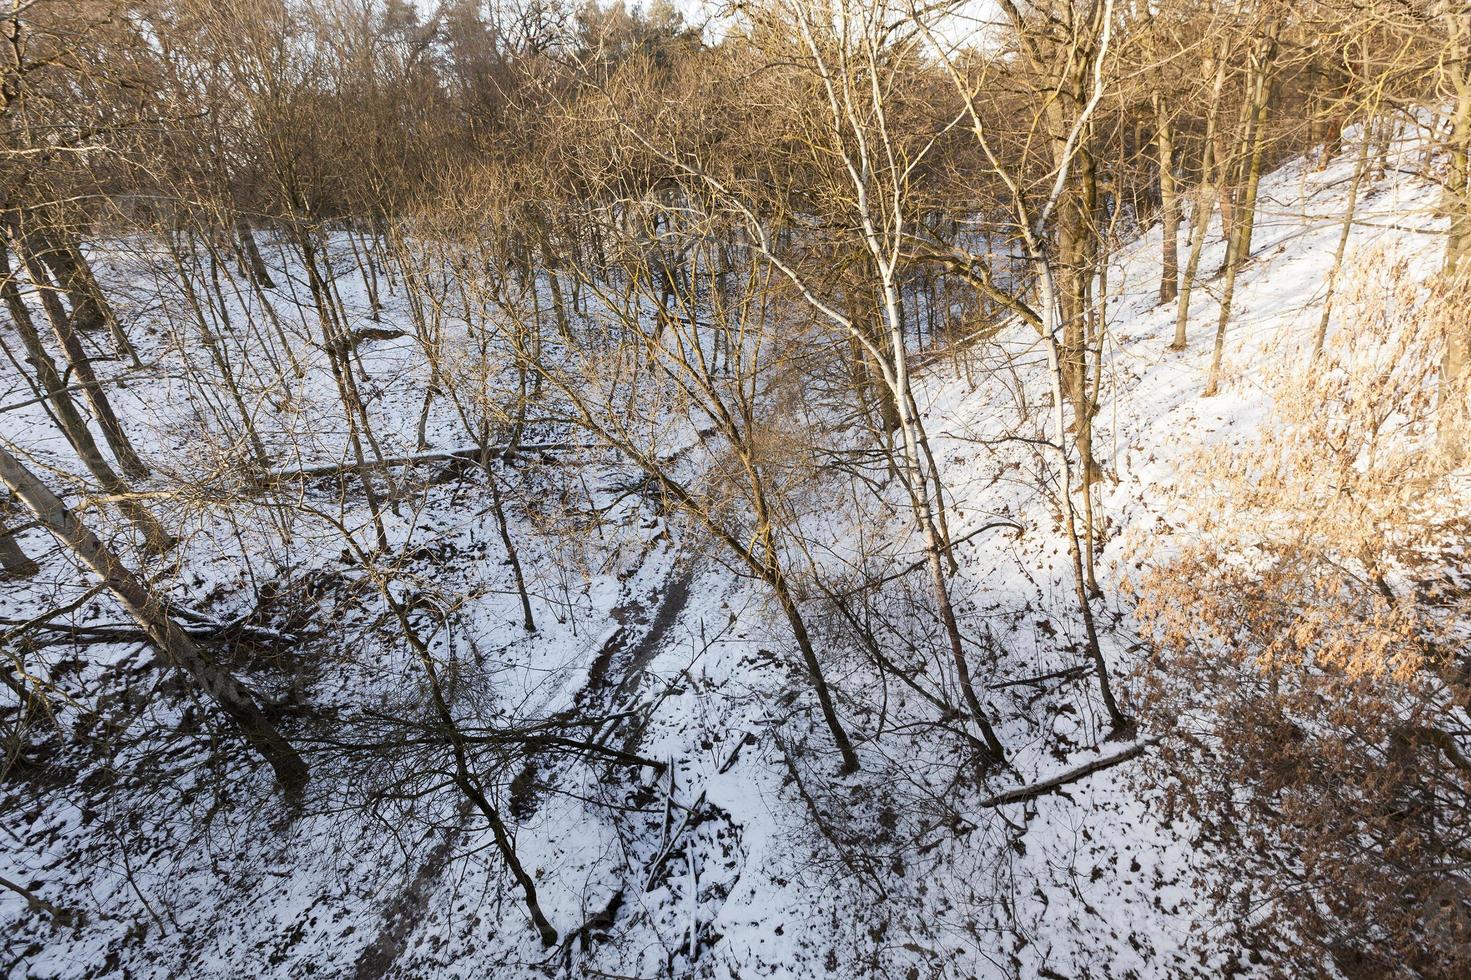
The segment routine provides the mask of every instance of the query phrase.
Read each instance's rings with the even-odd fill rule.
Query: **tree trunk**
[[[860,362],[859,367],[866,377],[859,376],[856,391],[860,409],[866,414],[871,403],[876,403],[880,431],[887,435],[898,431],[901,425],[901,417],[895,396],[884,376],[882,364],[867,350],[866,345],[859,343],[854,339],[854,349]],[[848,310],[850,319],[872,346],[889,354],[893,354],[883,331],[875,328],[877,314],[871,292],[867,285],[859,283],[848,291]]]
[[[1226,277],[1209,371],[1203,395],[1210,398],[1218,392],[1227,329],[1232,311],[1235,285],[1241,268],[1249,254],[1254,225],[1254,214],[1263,161],[1272,85],[1268,77],[1270,61],[1275,49],[1275,42],[1270,40],[1264,50],[1254,60],[1248,131],[1249,156],[1242,205],[1229,239],[1224,273]]]
[[[115,312],[107,301],[79,247],[72,242],[53,236],[43,236],[45,250],[40,259],[53,272],[57,282],[65,292],[71,304],[77,328],[85,333],[108,329],[118,352],[127,357],[137,366],[142,365],[135,350],[122,328]]]
[[[548,236],[544,229],[538,229],[539,233],[537,237],[540,254],[548,281],[558,334],[565,343],[572,344],[573,340],[570,319],[558,269],[559,264],[555,261]]]
[[[1203,181],[1197,192],[1195,202],[1191,210],[1191,229],[1189,254],[1179,291],[1174,336],[1169,349],[1178,351],[1186,349],[1187,343],[1187,330],[1191,299],[1208,227],[1213,211],[1214,190],[1208,178]]]
[[[23,579],[33,577],[39,570],[39,566],[25,554],[0,515],[0,579]]]
[[[903,347],[902,320],[898,310],[898,296],[891,269],[883,269],[882,281],[885,314],[890,328],[894,376],[893,390],[900,413],[900,431],[903,437],[905,480],[916,522],[925,542],[927,558],[936,607],[946,634],[952,660],[965,701],[992,757],[988,762],[1005,763],[1005,751],[989,721],[989,716],[976,693],[948,588],[943,559],[947,552],[946,542],[942,540],[929,498],[929,485],[924,474],[921,452],[922,426],[911,391],[907,356]]]
[[[1092,301],[1092,285],[1097,262],[1099,235],[1095,220],[1097,209],[1096,162],[1089,146],[1090,134],[1085,134],[1067,157],[1069,125],[1058,115],[1053,120],[1053,167],[1068,170],[1070,178],[1063,187],[1056,208],[1057,273],[1061,323],[1061,348],[1064,395],[1073,401],[1073,437],[1079,452],[1083,481],[1090,483],[1098,476],[1092,450],[1091,423],[1095,409],[1088,388],[1088,316]],[[1082,75],[1073,81],[1080,93],[1087,86]]]
[[[1178,246],[1180,215],[1177,184],[1174,173],[1174,149],[1173,126],[1166,96],[1157,91],[1153,98],[1157,144],[1162,231],[1162,259],[1159,295],[1161,304],[1177,298],[1179,277]]]
[[[507,554],[508,563],[511,567],[522,609],[524,627],[527,633],[536,633],[536,627],[521,562],[510,533],[496,474],[491,463],[492,453],[488,438],[482,438],[481,455],[480,461],[490,487],[493,510],[497,521],[498,530]]]
[[[541,908],[534,880],[519,860],[507,826],[496,807],[485,792],[480,778],[473,768],[469,747],[450,709],[431,650],[417,632],[405,606],[394,597],[388,581],[375,574],[380,592],[399,622],[405,638],[420,660],[428,682],[431,701],[454,761],[455,769],[453,780],[458,789],[479,809],[491,827],[494,841],[512,876],[522,889],[527,909],[544,948],[549,948],[557,943],[558,933],[550,924]],[[365,568],[370,568],[370,557],[350,542]]]
[[[41,481],[4,448],[0,446],[0,479],[27,507],[39,521],[97,575],[170,662],[193,680],[194,684],[220,706],[239,727],[248,743],[271,765],[282,788],[295,793],[307,782],[308,770],[300,755],[265,716],[251,692],[225,669],[211,661],[195,643],[168,615],[166,607]]]
[[[843,761],[840,772],[847,774],[859,771],[860,765],[850,739],[838,718],[833,700],[804,621],[780,571],[775,569],[768,576],[768,580],[791,627],[811,684],[818,698],[821,711]]]
[[[1043,295],[1044,335],[1048,340],[1047,350],[1054,397],[1053,424],[1060,474],[1060,502],[1062,507],[1076,594],[1085,628],[1088,651],[1111,724],[1116,734],[1128,727],[1128,719],[1121,711],[1113,694],[1106,662],[1102,654],[1087,588],[1086,578],[1077,530],[1075,507],[1072,497],[1072,472],[1066,444],[1062,386],[1064,374],[1055,327],[1051,322],[1058,308],[1052,271],[1043,263],[1039,277]]]
[[[211,327],[205,309],[194,283],[193,269],[185,263],[185,257],[173,234],[165,232],[164,236],[177,275],[180,289],[200,331],[201,342],[208,352],[235,406],[241,426],[247,437],[257,464],[263,471],[270,467],[269,457],[252,418],[251,412],[239,387],[233,367],[228,358],[219,337]],[[191,265],[197,267],[200,263],[191,244],[190,253]]]
[[[104,458],[53,361],[42,344],[28,308],[23,301],[9,265],[4,237],[0,235],[0,292],[25,347],[28,360],[34,369],[63,433],[76,451],[87,469],[107,493],[120,497],[119,510],[143,533],[145,549],[155,553],[162,553],[172,547],[174,540],[141,503],[126,499],[129,489]]]
[[[1454,273],[1471,250],[1471,62],[1471,12],[1452,14],[1451,34],[1454,39],[1447,63],[1452,66],[1451,86],[1455,94],[1449,141],[1446,147],[1447,171],[1444,185],[1442,209],[1450,218],[1444,264],[1446,273]]]
[[[247,272],[256,284],[263,288],[273,288],[274,284],[250,226],[244,218],[237,218],[235,225],[236,236],[245,259]]]
[[[1187,344],[1187,327],[1192,293],[1211,216],[1216,192],[1215,172],[1218,168],[1224,173],[1225,161],[1218,156],[1216,133],[1218,122],[1218,113],[1213,107],[1207,118],[1205,138],[1202,143],[1202,154],[1200,182],[1191,214],[1191,230],[1190,251],[1179,294],[1174,338],[1170,346],[1172,350],[1184,350]],[[1225,80],[1225,43],[1223,39],[1220,55],[1205,64],[1215,66],[1212,96],[1212,107],[1218,105]],[[1227,219],[1223,212],[1223,225]]]
[[[363,448],[362,433],[366,432],[378,462],[383,458],[373,437],[369,418],[352,372],[350,343],[345,326],[318,266],[317,249],[313,243],[311,230],[303,230],[297,241],[308,276],[309,289],[323,333],[323,342],[343,409],[350,446],[359,469],[359,479],[373,522],[379,551],[388,551],[388,542],[379,495],[366,466],[367,458]]]
[[[1450,64],[1454,73],[1451,80],[1456,96],[1449,146],[1445,149],[1448,159],[1444,205],[1450,219],[1443,270],[1447,277],[1467,274],[1471,252],[1471,10],[1452,13],[1451,33],[1454,40]],[[1471,325],[1463,324],[1461,329],[1448,338],[1442,362],[1437,420],[1441,444],[1454,458],[1464,459],[1471,444],[1471,353]]]
[[[1357,208],[1357,204],[1363,180],[1369,168],[1370,156],[1370,119],[1366,119],[1354,172],[1350,185],[1339,237],[1335,250],[1333,264],[1327,280],[1327,290],[1315,335],[1312,356],[1315,362],[1323,350],[1330,321],[1337,283],[1340,275]]]
[[[1263,64],[1257,79],[1253,111],[1251,154],[1248,159],[1246,177],[1239,217],[1239,230],[1238,263],[1245,263],[1251,256],[1259,189],[1262,176],[1267,138],[1267,125],[1270,114],[1274,83],[1268,73],[1270,69],[1269,64]],[[1264,58],[1270,59],[1270,51]]]

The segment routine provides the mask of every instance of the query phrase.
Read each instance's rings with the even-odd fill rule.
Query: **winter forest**
[[[0,0],[0,976],[16,978],[966,978],[1467,977],[1471,970],[1471,8],[1459,0],[58,0]]]

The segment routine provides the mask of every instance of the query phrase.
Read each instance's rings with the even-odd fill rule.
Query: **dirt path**
[[[630,652],[627,665],[611,699],[615,705],[633,693],[642,679],[644,671],[657,653],[671,628],[687,606],[694,577],[693,565],[685,565],[670,576],[666,583],[659,606],[649,630]]]

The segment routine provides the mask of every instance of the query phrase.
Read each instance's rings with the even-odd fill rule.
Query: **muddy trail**
[[[606,746],[625,729],[620,750],[631,753],[635,750],[645,722],[630,708],[647,669],[688,603],[695,572],[692,563],[677,562],[659,593],[659,601],[651,616],[647,604],[633,599],[614,608],[611,614],[619,626],[600,649],[590,669],[587,682],[574,699],[574,706],[563,714],[569,718],[597,718],[628,711],[628,716],[609,723],[597,732],[596,741]],[[521,822],[534,815],[547,789],[556,779],[558,764],[545,764],[537,755],[531,755],[511,785],[510,815]]]

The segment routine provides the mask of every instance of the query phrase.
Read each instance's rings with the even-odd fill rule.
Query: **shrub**
[[[1467,642],[1471,611],[1463,544],[1467,539],[1467,474],[1436,424],[1443,417],[1440,367],[1448,335],[1462,329],[1471,294],[1466,277],[1417,284],[1404,265],[1374,257],[1355,272],[1343,305],[1349,316],[1318,360],[1272,377],[1273,410],[1257,443],[1195,459],[1182,475],[1193,532],[1137,584],[1141,624],[1152,643],[1145,713],[1175,735],[1146,771],[1172,806],[1198,823],[1202,845],[1224,854],[1240,875],[1204,881],[1223,913],[1237,917],[1249,946],[1273,953],[1284,970],[1337,971],[1349,976],[1471,976],[1471,660]]]

